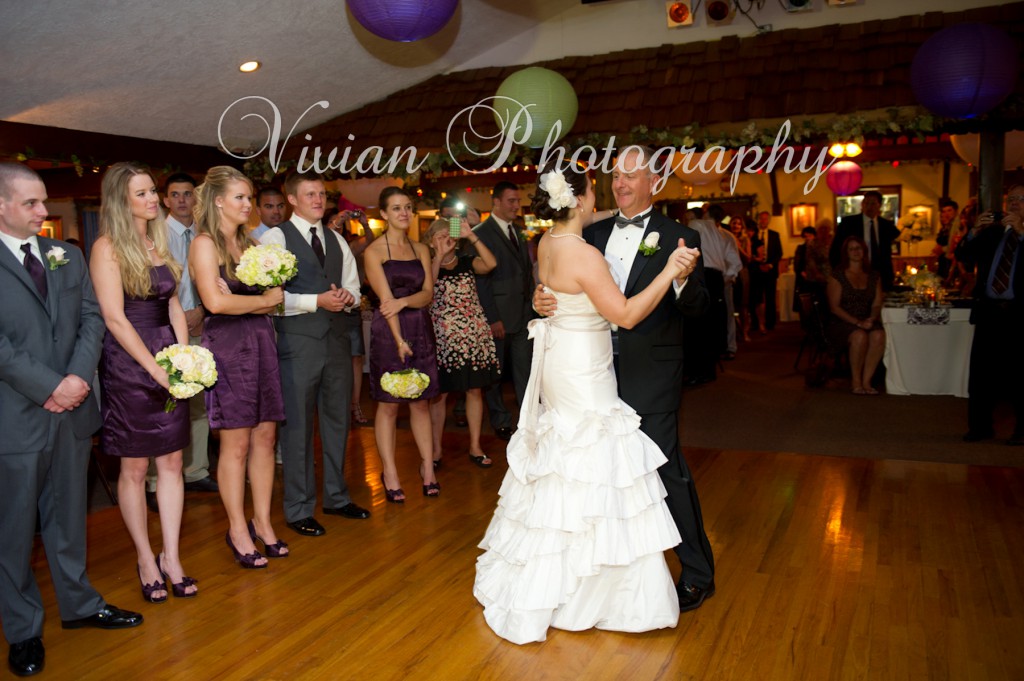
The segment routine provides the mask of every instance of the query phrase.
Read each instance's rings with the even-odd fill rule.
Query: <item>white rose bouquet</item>
[[[173,344],[155,354],[156,363],[167,371],[170,385],[169,390],[171,396],[165,404],[164,412],[171,412],[177,407],[177,400],[190,398],[215,384],[218,377],[215,360],[212,353],[207,349],[201,346]]]
[[[278,244],[261,244],[252,246],[244,250],[235,273],[241,283],[265,289],[280,286],[297,275],[297,260],[294,254]],[[278,312],[282,311],[282,306],[278,306]]]
[[[380,380],[381,388],[392,396],[405,399],[416,399],[425,391],[430,384],[430,377],[414,368],[409,368],[383,374]]]

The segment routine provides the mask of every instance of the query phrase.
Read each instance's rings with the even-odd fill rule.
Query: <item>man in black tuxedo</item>
[[[47,215],[45,186],[36,172],[21,164],[1,163],[0,168],[0,332],[0,472],[0,620],[10,648],[8,660],[11,672],[24,677],[43,670],[45,653],[41,640],[45,610],[31,564],[37,514],[64,629],[93,626],[108,629],[139,626],[143,616],[107,605],[86,577],[87,470],[93,434],[102,424],[91,386],[98,362],[105,328],[81,250],[66,243],[37,236]]]
[[[678,421],[683,381],[683,316],[703,316],[711,301],[704,283],[704,259],[698,259],[694,273],[668,291],[655,310],[632,329],[619,329],[613,342],[620,397],[641,415],[641,428],[661,449],[668,460],[658,471],[668,493],[667,504],[683,540],[675,550],[682,563],[682,575],[677,586],[681,612],[696,609],[715,592],[713,553],[705,531],[697,491],[679,444]],[[700,248],[700,234],[652,209],[653,190],[657,177],[650,171],[645,153],[633,147],[620,157],[612,176],[612,188],[619,213],[615,218],[603,220],[584,230],[584,238],[603,253],[627,298],[646,288],[663,268],[674,248],[684,242],[687,247]],[[534,301],[541,314],[552,314],[554,298],[538,287]],[[661,248],[649,257],[638,251],[640,244],[656,233]]]
[[[851,236],[862,238],[868,246],[871,268],[880,274],[883,291],[891,291],[894,283],[894,272],[892,260],[892,244],[900,235],[900,231],[892,221],[880,216],[883,198],[880,192],[871,190],[864,193],[862,201],[860,214],[845,217],[840,221],[830,248],[829,257],[833,268],[838,267],[844,241]]]
[[[767,331],[774,329],[778,317],[777,310],[777,285],[779,274],[779,263],[782,257],[781,239],[778,232],[769,228],[771,220],[771,214],[765,210],[758,214],[757,224],[758,228],[757,241],[754,245],[755,253],[749,268],[751,277],[757,283],[752,288],[762,291],[765,298],[764,319],[757,319],[756,323]],[[759,255],[758,245],[764,245],[763,256]]]
[[[515,219],[520,209],[519,187],[508,182],[498,182],[492,192],[492,214],[474,229],[474,233],[493,253],[497,261],[496,266],[489,274],[477,277],[479,297],[487,320],[491,327],[503,376],[512,375],[517,403],[522,404],[529,377],[532,354],[532,343],[529,339],[527,325],[533,315],[530,304],[533,281],[531,262]],[[485,390],[491,425],[498,437],[506,441],[511,438],[513,419],[504,402],[501,381]]]
[[[1024,340],[1024,255],[1024,185],[1010,186],[1006,200],[1006,212],[998,215],[990,211],[980,214],[976,225],[960,243],[956,251],[956,259],[968,267],[977,266],[977,275],[970,321],[975,327],[970,360],[968,419],[969,429],[963,440],[973,442],[994,437],[993,414],[998,399],[1003,396],[1011,401],[1015,415],[1015,428],[1007,444],[1024,447],[1024,357],[1020,349]]]

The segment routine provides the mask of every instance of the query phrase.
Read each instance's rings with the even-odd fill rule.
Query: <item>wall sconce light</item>
[[[710,0],[706,5],[706,11],[708,19],[712,22],[719,23],[731,20],[733,9],[731,3],[726,0]]]
[[[675,1],[669,0],[665,2],[666,8],[666,18],[668,28],[673,28],[681,26],[693,25],[693,17],[691,5],[691,0],[681,0]]]
[[[830,146],[828,153],[831,156],[835,158],[844,158],[842,157],[852,158],[861,154],[863,150],[856,142],[843,143],[837,142]]]

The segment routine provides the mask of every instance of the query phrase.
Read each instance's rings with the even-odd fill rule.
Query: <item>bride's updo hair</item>
[[[562,182],[548,175],[553,172],[563,176],[565,184],[573,197],[579,197],[585,194],[589,179],[585,171],[575,164],[570,164],[566,169],[559,169],[556,163],[552,163],[544,167],[538,176],[536,193],[531,196],[531,211],[539,219],[544,220],[565,221],[576,207],[576,202],[572,201],[571,205],[565,205],[564,196],[552,188],[551,180],[556,180],[555,186],[561,186]],[[552,197],[548,190],[554,191],[559,196]]]

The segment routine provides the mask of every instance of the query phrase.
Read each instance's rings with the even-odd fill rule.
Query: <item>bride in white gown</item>
[[[619,290],[601,253],[582,239],[582,228],[588,223],[596,201],[586,174],[553,170],[541,174],[532,208],[537,217],[556,221],[538,246],[539,277],[557,298],[557,315],[530,322],[530,337],[534,340],[533,364],[517,430],[507,448],[508,471],[501,486],[499,503],[479,548],[487,550],[478,560],[473,594],[484,607],[485,622],[500,636],[516,644],[545,640],[548,626],[569,630],[600,629],[635,632],[676,626],[679,614],[678,597],[663,552],[682,541],[664,500],[666,492],[656,471],[666,460],[657,445],[639,430],[640,417],[618,397],[612,362],[611,324],[630,328],[652,312],[676,276],[690,273],[699,251],[680,246],[649,288],[627,300]]]

